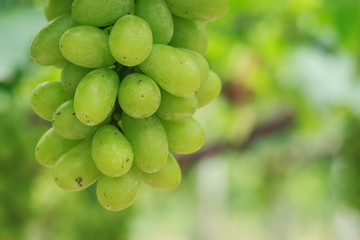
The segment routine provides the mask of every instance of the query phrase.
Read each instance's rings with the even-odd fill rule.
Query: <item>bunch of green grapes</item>
[[[204,133],[198,122],[192,117],[196,110],[212,101],[220,93],[221,85],[219,77],[211,71],[205,57],[208,43],[204,22],[215,20],[225,15],[229,7],[229,0],[194,0],[190,1],[162,0],[48,0],[45,7],[45,15],[50,22],[40,30],[33,41],[30,51],[33,61],[41,65],[61,67],[62,71],[59,81],[42,83],[34,89],[31,98],[32,107],[37,114],[44,119],[52,122],[52,126],[38,142],[35,153],[37,161],[45,167],[53,168],[53,177],[57,185],[68,191],[78,191],[86,188],[97,181],[97,196],[100,203],[107,209],[116,211],[128,207],[135,199],[139,190],[141,181],[155,188],[170,190],[178,186],[181,180],[181,171],[177,162],[171,153],[180,154],[190,154],[200,149],[204,142]]]

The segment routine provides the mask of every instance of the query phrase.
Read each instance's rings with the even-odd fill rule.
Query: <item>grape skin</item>
[[[58,134],[56,132],[53,128],[50,128],[40,139],[37,144],[35,150],[35,157],[38,162],[44,167],[53,168],[59,158],[75,146],[81,142],[79,141],[66,139],[62,137]]]
[[[180,48],[184,48],[196,51],[197,52],[204,56],[206,55],[208,46],[208,40],[206,31],[204,26],[198,21],[194,21],[187,19],[179,17],[173,16],[174,24],[174,34],[172,39],[169,45]]]
[[[134,202],[140,189],[141,181],[154,188],[168,190],[176,188],[181,182],[181,168],[172,154],[190,154],[199,150],[204,143],[204,133],[200,125],[193,117],[197,109],[208,104],[218,96],[221,90],[221,80],[210,68],[205,56],[208,48],[208,41],[205,29],[206,21],[213,21],[223,16],[229,8],[229,0],[199,0],[187,1],[165,0],[46,0],[45,15],[50,22],[35,36],[30,49],[31,59],[40,65],[61,67],[62,71],[59,81],[42,83],[35,88],[31,97],[31,103],[34,110],[40,117],[52,122],[53,126],[40,139],[36,147],[35,156],[40,165],[53,169],[53,178],[59,187],[68,191],[81,191],[97,181],[96,192],[99,203],[105,208],[111,211],[119,211],[128,207]]]
[[[44,12],[47,20],[50,21],[56,18],[65,14],[70,14],[71,12],[71,7],[74,0],[47,0],[45,3]]]
[[[76,65],[87,68],[99,68],[108,67],[114,64],[115,60],[110,52],[109,45],[109,38],[107,34],[103,31],[95,27],[89,26],[78,26],[70,29],[63,34],[60,40],[59,44],[62,55],[69,61]]]
[[[84,189],[90,186],[96,181],[100,174],[99,170],[98,170],[93,162],[91,155],[91,139],[86,139],[81,143],[73,148],[69,151],[64,154],[56,163],[53,170],[53,177],[57,185],[61,188],[67,191],[79,191]]]
[[[55,112],[53,116],[53,120],[52,122],[54,130],[61,136],[67,139],[71,139],[75,140],[79,139],[83,139],[91,135],[97,130],[98,126],[88,126],[83,124],[79,121],[75,115],[74,105],[74,101],[70,100],[62,104]]]
[[[92,145],[91,149],[94,162],[98,169],[104,174],[110,177],[119,177],[127,173],[130,169],[132,165],[134,156],[131,145],[128,141],[118,129],[114,126],[110,125],[107,125],[100,128],[96,133],[92,140]]]
[[[153,80],[145,75],[137,73],[133,73],[124,78],[121,83],[119,88],[118,99],[119,104],[123,111],[128,115],[134,118],[145,118],[149,117],[155,113],[159,106],[161,101],[161,96],[159,88]]]
[[[144,19],[149,25],[151,29],[153,36],[153,42],[156,44],[168,44],[173,37],[174,29],[174,25],[172,16],[170,11],[165,1],[163,0],[136,0],[135,14]]]
[[[94,126],[99,124],[105,120],[111,113],[114,107],[118,91],[119,79],[117,75],[113,70],[106,68],[102,68],[93,71],[87,74],[81,81],[75,93],[74,100],[74,106],[76,117],[84,124],[90,126]]]
[[[211,71],[210,72],[208,78],[205,82],[203,82],[196,94],[197,100],[198,98],[198,106],[199,108],[204,106],[208,104],[216,98],[219,94],[221,90],[221,81],[217,74]]]
[[[116,178],[112,178],[102,175],[98,181],[96,191],[97,197],[101,205],[105,208],[112,211],[119,211],[126,208],[132,204],[135,200],[139,191],[140,187],[140,179],[137,170],[133,167],[126,175]]]
[[[152,48],[152,33],[150,27],[144,20],[136,16],[128,15],[119,19],[115,24],[110,34],[109,44],[111,52],[117,61],[121,64],[125,66],[134,66],[138,65],[144,61],[148,56]]]
[[[183,51],[170,46],[155,43],[148,58],[143,63],[139,65],[140,70],[154,80],[162,88],[172,94],[179,97],[187,97],[192,95],[196,92],[200,85],[201,80],[200,71],[195,62],[185,53]]]
[[[32,107],[37,114],[39,116],[44,119],[48,121],[52,120],[53,115],[58,107],[64,102],[72,98],[72,94],[65,91],[60,82],[45,82],[38,85],[33,91],[30,99]]]
[[[168,155],[168,143],[166,133],[164,128],[159,118],[154,115],[148,118],[144,119],[136,119],[131,117],[124,114],[122,120],[123,127],[124,133],[131,145],[133,149],[134,155],[134,163],[136,167],[145,172],[152,173],[158,171],[165,165]]]
[[[33,41],[31,45],[30,51],[30,55],[33,61],[41,65],[47,66],[56,65],[63,65],[66,61],[60,50],[59,45],[60,39],[65,32],[69,29],[77,25],[73,18],[70,14],[66,14],[54,19],[46,25],[38,32]]]
[[[167,161],[165,165],[162,169],[157,172],[153,173],[149,173],[141,172],[141,180],[150,186],[158,189],[167,190],[171,190],[175,188],[180,184],[181,180],[181,170],[179,165],[175,158],[170,154],[169,155]]]

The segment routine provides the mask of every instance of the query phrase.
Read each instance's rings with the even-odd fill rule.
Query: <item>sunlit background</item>
[[[38,83],[58,80],[60,70],[52,67],[42,67],[30,62],[29,47],[34,34],[46,23],[42,10],[44,2],[40,0],[0,0],[0,239],[69,240],[87,239],[172,240],[198,239],[205,240],[344,240],[360,240],[360,166],[360,80],[359,76],[360,44],[360,5],[358,0],[285,0],[273,1],[231,0],[231,9],[227,16],[216,22],[208,23],[209,49],[207,56],[211,67],[223,79],[223,92],[217,100],[199,111],[196,116],[205,129],[207,141],[200,154],[178,158],[183,170],[183,182],[177,189],[167,192],[152,189],[144,184],[135,203],[129,209],[119,212],[108,212],[97,203],[94,185],[83,192],[71,193],[60,190],[52,180],[51,171],[40,166],[34,158],[34,150],[37,140],[51,125],[35,115],[29,103],[30,93]]]

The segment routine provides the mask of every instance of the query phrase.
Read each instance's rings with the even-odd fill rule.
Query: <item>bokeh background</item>
[[[223,81],[223,90],[220,98],[195,114],[206,131],[206,144],[200,152],[194,155],[177,157],[183,169],[183,183],[175,190],[168,192],[151,189],[143,184],[136,202],[129,209],[119,212],[108,212],[97,203],[94,186],[79,193],[68,193],[58,188],[52,180],[51,170],[43,168],[34,160],[34,148],[38,139],[51,126],[33,113],[29,101],[30,93],[39,82],[58,80],[60,71],[55,68],[38,66],[30,61],[29,48],[32,38],[46,22],[42,10],[44,0],[0,0],[0,239],[9,240],[17,239],[36,240],[120,239],[175,240],[191,239],[212,240],[234,239],[253,240],[360,240],[360,128],[360,76],[360,5],[358,0],[287,0],[269,1],[231,0],[231,11],[221,20],[208,24],[209,50],[207,57],[213,70],[219,73]]]

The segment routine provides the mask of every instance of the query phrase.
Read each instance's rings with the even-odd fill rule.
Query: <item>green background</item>
[[[108,212],[97,203],[94,186],[79,193],[68,193],[58,188],[52,180],[51,170],[43,168],[34,160],[34,150],[37,140],[51,126],[34,114],[29,103],[30,93],[38,83],[58,80],[60,71],[55,68],[38,66],[30,61],[29,48],[32,38],[46,22],[42,9],[44,3],[40,0],[0,0],[0,239],[57,239],[61,240],[84,239],[169,239],[180,240],[184,239],[305,240],[360,239],[360,218],[357,211],[360,207],[360,86],[359,82],[360,38],[360,6],[358,0],[277,0],[269,1],[231,0],[231,8],[227,16],[216,22],[208,23],[209,51],[207,55],[211,68],[219,74],[223,81],[223,92],[217,100],[196,113],[196,117],[204,127],[207,141],[203,149],[207,154],[202,157],[178,157],[184,169],[182,184],[175,190],[168,192],[151,189],[143,184],[139,195],[132,207],[120,212]]]

